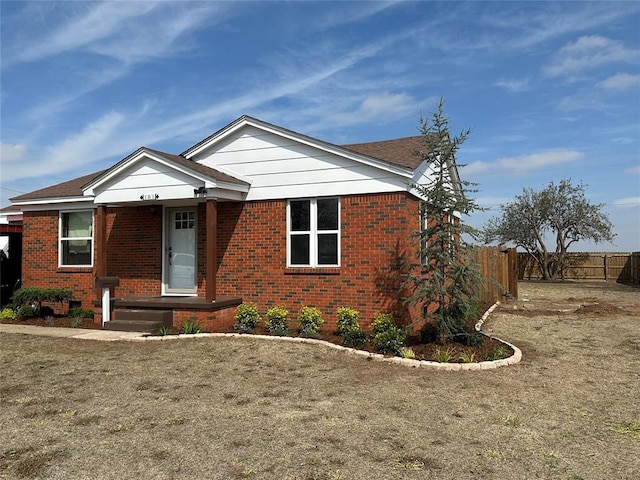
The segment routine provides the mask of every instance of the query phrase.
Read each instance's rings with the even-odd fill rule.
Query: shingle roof
[[[38,199],[83,196],[82,187],[105,172],[107,170],[102,170],[97,172],[80,177],[35,191],[10,198],[11,202],[16,202],[26,200],[34,200]]]
[[[220,181],[242,185],[248,185],[250,184],[218,170],[195,162],[178,155],[166,153],[155,149],[145,148],[148,151],[155,153],[189,169],[193,170]]]
[[[346,145],[342,145],[343,148],[381,160],[393,164],[414,169],[418,167],[422,161],[421,157],[415,153],[424,148],[423,137],[419,136],[414,136],[390,140]]]

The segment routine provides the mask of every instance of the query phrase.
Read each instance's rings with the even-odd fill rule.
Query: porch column
[[[96,253],[95,276],[98,278],[107,276],[107,239],[106,230],[107,206],[102,204],[97,207],[95,223],[95,244]]]
[[[215,199],[207,199],[206,204],[206,244],[205,248],[206,252],[206,302],[210,303],[215,301],[216,295],[217,258],[217,203]]]

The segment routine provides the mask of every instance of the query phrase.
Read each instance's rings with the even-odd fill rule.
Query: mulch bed
[[[460,362],[461,354],[472,355],[475,361],[483,361],[497,347],[506,347],[510,355],[513,353],[510,348],[497,340],[487,337],[480,347],[469,347],[457,342],[449,341],[439,341],[427,343],[422,343],[419,336],[415,335],[409,338],[407,345],[414,351],[417,360],[435,361],[435,354],[439,351],[449,350],[452,357],[451,362]],[[20,320],[2,320],[0,323],[5,323],[51,327],[60,327],[90,329],[101,329],[100,324],[91,319],[83,319],[82,324],[78,325],[75,318],[64,316],[56,316],[49,321],[41,317],[37,317]],[[337,335],[330,331],[321,331],[319,339],[340,345],[342,344],[342,337]],[[361,349],[373,353],[377,353],[369,340]],[[256,328],[255,334],[268,335],[263,323]],[[219,333],[238,333],[231,327],[220,329]],[[290,331],[292,335],[297,335],[297,326],[295,320],[291,325]],[[177,334],[181,332],[176,327],[170,329],[169,334]]]

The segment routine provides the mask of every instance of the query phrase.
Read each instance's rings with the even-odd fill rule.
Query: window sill
[[[76,266],[59,266],[57,269],[57,273],[93,273],[93,267],[89,266],[84,266],[80,267]]]
[[[340,267],[286,267],[284,273],[287,275],[340,275],[341,271]]]

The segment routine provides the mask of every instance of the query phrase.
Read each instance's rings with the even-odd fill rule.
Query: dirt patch
[[[600,315],[605,317],[610,316],[616,316],[624,314],[632,315],[626,312],[622,309],[610,303],[606,302],[602,302],[596,303],[585,304],[578,308],[575,313],[582,315],[590,315],[595,314]]]

